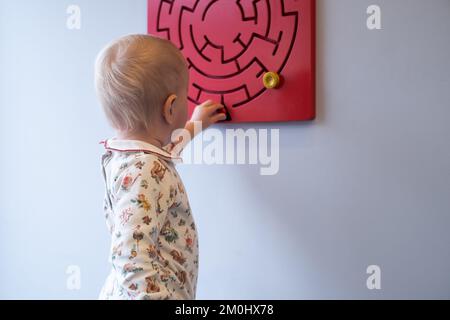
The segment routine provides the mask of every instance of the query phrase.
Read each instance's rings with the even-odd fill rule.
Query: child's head
[[[149,133],[162,131],[165,139],[170,135],[173,130],[183,127],[187,119],[187,103],[188,71],[186,62],[180,51],[169,41],[148,35],[129,35],[116,40],[103,49],[97,59],[96,65],[95,80],[97,93],[106,115],[111,125],[119,132],[132,133]]]

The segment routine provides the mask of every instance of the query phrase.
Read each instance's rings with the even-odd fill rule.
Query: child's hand
[[[222,121],[226,120],[227,116],[226,115],[224,106],[222,104],[216,103],[210,100],[208,100],[200,105],[196,106],[192,116],[190,122],[198,121],[202,121],[202,129],[204,130],[213,124]]]
[[[213,124],[227,119],[227,116],[225,112],[225,107],[221,104],[208,100],[200,105],[196,106],[191,118],[186,124],[184,129],[188,131],[190,135],[190,139],[183,139],[183,137],[179,137],[179,139],[172,145],[177,145],[178,150],[182,150],[189,141],[192,140],[199,131],[205,130]],[[201,130],[198,130],[198,127],[193,124],[196,122],[201,122]]]

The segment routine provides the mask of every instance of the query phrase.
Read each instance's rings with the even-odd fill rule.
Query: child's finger
[[[208,100],[206,101],[201,104],[199,105],[203,107],[208,107],[214,103],[212,100]]]
[[[221,104],[216,103],[214,104],[213,104],[209,106],[208,107],[208,112],[209,114],[213,114],[217,112],[219,112],[219,111],[224,109],[224,106]]]
[[[222,113],[219,113],[211,117],[211,121],[214,123],[221,121],[223,121],[227,119],[227,118],[226,114]]]

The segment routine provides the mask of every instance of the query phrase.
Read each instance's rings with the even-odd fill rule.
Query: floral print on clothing
[[[102,159],[102,166],[106,186],[104,207],[107,226],[111,236],[110,261],[112,268],[101,292],[99,299],[144,299],[148,300],[167,299],[195,299],[198,269],[198,238],[185,189],[176,171],[173,159],[166,151],[141,141],[112,139],[104,142],[106,151]]]

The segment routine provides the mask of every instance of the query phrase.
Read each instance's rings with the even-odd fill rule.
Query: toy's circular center
[[[244,32],[245,33],[248,26],[246,22],[242,20],[242,13],[237,3],[231,0],[219,0],[212,3],[206,10],[204,17],[204,21],[208,27],[205,29],[205,35],[212,44],[212,45],[227,48],[233,47],[239,44],[237,39],[240,33]]]

